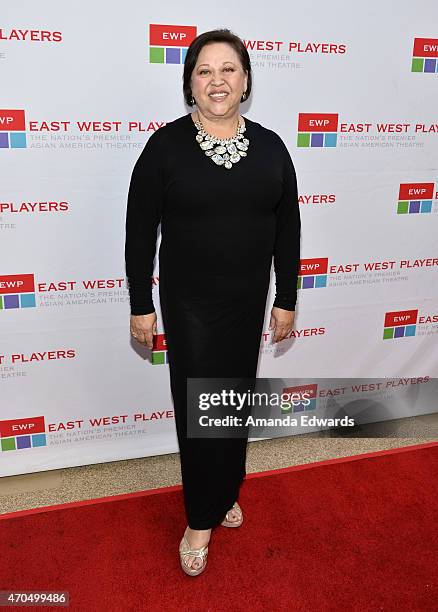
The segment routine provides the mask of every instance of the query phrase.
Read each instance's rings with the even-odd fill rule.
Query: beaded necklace
[[[223,165],[226,169],[231,169],[241,158],[246,156],[249,145],[249,140],[243,136],[246,129],[245,121],[240,125],[239,120],[235,136],[225,139],[221,139],[206,132],[197,112],[198,120],[194,122],[198,132],[196,139],[200,146],[207,156],[211,158],[214,163],[220,166]]]

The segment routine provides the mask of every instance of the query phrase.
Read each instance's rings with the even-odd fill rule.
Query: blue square
[[[323,147],[323,143],[324,135],[323,133],[312,133],[311,136],[311,147]]]
[[[314,276],[306,276],[302,277],[302,287],[303,289],[308,288],[313,288],[314,286]]]
[[[436,67],[437,63],[436,59],[426,58],[425,57],[424,66],[424,72],[433,73],[436,71]]]
[[[420,211],[420,201],[410,201],[409,204],[409,214],[414,213],[419,213]]]
[[[25,435],[27,436],[20,436],[16,437],[16,448],[19,449],[30,448],[31,446],[31,439],[29,435]]]
[[[309,404],[305,406],[305,410],[314,410],[316,407],[316,398],[313,398],[309,400]]]
[[[5,295],[4,298],[4,309],[19,308],[19,296],[17,295]]]
[[[422,201],[421,204],[421,213],[430,213],[432,209],[432,201]]]
[[[394,338],[397,338],[404,337],[405,327],[403,326],[397,326],[395,327],[394,328]]]
[[[185,59],[187,54],[187,48],[182,48],[181,51],[181,63],[185,63]]]
[[[324,136],[324,146],[327,147],[336,147],[337,143],[337,133],[326,133]]]
[[[31,293],[33,294],[21,294],[20,297],[21,306],[22,308],[29,307],[35,307],[36,305],[35,298],[35,294]]]
[[[327,281],[327,275],[316,275],[315,278],[315,287],[326,287]]]
[[[26,148],[26,133],[10,132],[10,144],[11,148]]]
[[[36,434],[32,435],[32,445],[33,447],[37,447],[46,446],[46,436],[45,432],[40,434]]]
[[[405,336],[415,336],[416,332],[416,325],[407,325],[405,329]]]
[[[180,57],[181,53],[180,52],[180,48],[167,48],[165,49],[166,57],[165,63],[168,64],[179,64],[180,62]]]

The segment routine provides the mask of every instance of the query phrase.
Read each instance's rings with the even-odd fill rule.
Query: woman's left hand
[[[275,343],[287,337],[291,332],[293,328],[294,319],[295,311],[290,311],[282,309],[277,307],[273,307],[271,311],[271,315],[269,329],[274,330],[274,336],[272,341]]]

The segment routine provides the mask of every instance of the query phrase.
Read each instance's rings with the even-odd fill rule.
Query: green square
[[[297,146],[300,147],[309,147],[310,145],[310,133],[298,133],[297,140]]]
[[[152,352],[152,364],[157,365],[164,364],[165,362],[165,351],[158,351],[156,352]]]
[[[297,280],[297,289],[301,289],[302,287],[302,277],[299,276]]]
[[[3,296],[0,295],[0,310],[3,309]]]
[[[15,439],[14,437],[10,438],[5,438],[1,439],[1,445],[2,451],[16,450]]]
[[[424,66],[424,59],[422,58],[413,58],[412,60],[412,64],[411,71],[414,72],[423,72]]]
[[[150,63],[164,63],[164,47],[150,47]]]
[[[384,339],[393,339],[394,335],[394,328],[384,328],[383,340]]]
[[[409,202],[407,201],[399,201],[398,203],[397,210],[397,214],[407,214],[409,209]]]

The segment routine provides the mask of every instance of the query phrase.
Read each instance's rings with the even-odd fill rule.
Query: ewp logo
[[[411,65],[411,72],[432,73],[438,73],[438,39],[420,38],[415,38],[414,40],[412,64]]]
[[[0,421],[0,434],[1,450],[4,451],[18,450],[46,446],[47,443],[46,438],[44,416],[38,416],[29,418]]]
[[[154,24],[149,24],[149,59],[150,63],[169,64],[183,64],[185,60],[187,49],[190,44],[197,35],[197,30],[196,26],[185,26]]]
[[[36,306],[35,297],[35,283],[33,274],[22,274],[18,275],[0,275],[0,310],[34,307]]]
[[[287,401],[281,404],[281,413],[284,414],[295,413],[304,411],[315,410],[316,408],[317,388],[317,384],[312,384],[308,385],[303,385],[285,388],[283,388],[283,393],[292,396]],[[301,396],[306,395],[304,398]]]
[[[336,147],[337,143],[338,117],[338,113],[299,113],[298,120],[298,124],[297,147]]]
[[[0,109],[0,148],[26,148],[25,115],[25,110],[12,110]]]
[[[415,336],[418,313],[418,309],[414,309],[416,310],[385,312],[383,339],[392,339],[411,336]]]
[[[168,364],[167,348],[165,334],[158,334],[153,336],[152,360],[152,364],[155,365]]]
[[[432,213],[432,201],[434,197],[434,183],[409,183],[407,184],[400,184],[397,208],[397,214]]]
[[[326,287],[327,281],[328,258],[315,258],[313,259],[302,259],[300,263],[300,270],[298,278],[297,287],[298,289],[317,288]]]

